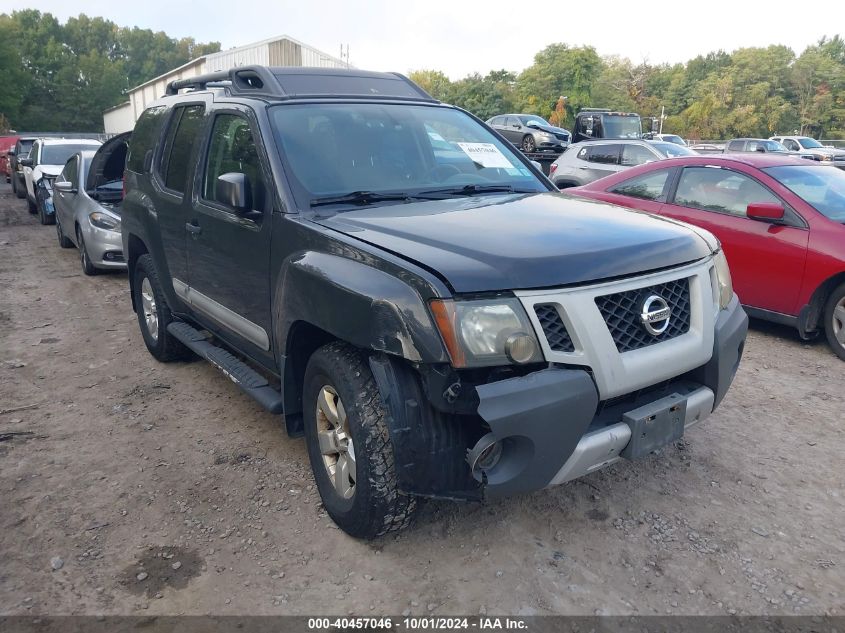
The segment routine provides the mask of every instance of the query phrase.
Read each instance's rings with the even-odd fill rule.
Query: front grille
[[[543,304],[534,306],[535,313],[540,323],[549,345],[552,351],[565,352],[574,352],[574,346],[570,336],[565,326],[555,305],[547,304]]]
[[[569,139],[569,135],[564,133],[556,133],[555,136],[560,140],[564,141],[568,141]]]
[[[599,297],[595,299],[597,306],[620,353],[638,349],[677,337],[689,331],[691,314],[690,305],[689,278],[685,278],[652,286]],[[640,312],[643,301],[651,295],[658,295],[666,301],[671,311],[668,328],[659,335],[653,335],[646,330],[641,323]]]

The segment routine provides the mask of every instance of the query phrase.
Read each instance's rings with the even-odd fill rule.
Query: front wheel
[[[842,284],[833,290],[827,301],[824,312],[824,328],[828,342],[832,350],[843,360],[845,360],[845,284]]]
[[[533,153],[536,149],[536,145],[534,139],[532,135],[526,135],[522,141],[522,147],[523,151],[527,153]]]
[[[85,244],[83,234],[81,228],[77,226],[77,241],[80,257],[82,269],[85,275],[89,276],[93,276],[98,273],[98,269],[96,269],[92,263]]]
[[[389,414],[378,390],[365,356],[356,349],[343,343],[335,342],[320,348],[310,358],[305,372],[303,398],[305,434],[310,461],[318,489],[327,512],[339,527],[354,537],[371,539],[408,526],[416,509],[416,499],[399,492],[392,445],[388,427]]]
[[[65,248],[65,249],[73,247],[73,242],[65,235],[60,222],[56,214],[56,229],[58,242],[61,248]]]
[[[168,362],[184,358],[189,355],[189,350],[167,331],[167,326],[174,321],[159,280],[152,258],[149,254],[145,254],[137,259],[134,270],[134,282],[133,286],[134,304],[143,339],[149,352],[159,361]]]

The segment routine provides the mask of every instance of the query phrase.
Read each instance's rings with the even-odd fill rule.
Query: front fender
[[[423,299],[418,292],[399,277],[381,270],[371,265],[334,254],[309,251],[299,253],[286,261],[278,278],[274,304],[277,349],[284,350],[288,348],[288,335],[295,322],[303,321],[357,347],[382,352],[414,362],[435,363],[448,361],[448,357]]]

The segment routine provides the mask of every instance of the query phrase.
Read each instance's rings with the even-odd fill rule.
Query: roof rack
[[[255,97],[292,98],[359,97],[386,99],[437,101],[411,80],[398,73],[377,73],[350,69],[290,67],[243,66],[170,82],[166,90],[166,95],[176,95],[181,90],[204,90],[209,87],[225,87],[231,94]]]
[[[166,91],[166,95],[177,95],[180,89],[204,90],[208,83],[228,80],[231,77],[229,71],[217,71],[219,72],[210,73],[189,78],[176,80],[169,82]]]

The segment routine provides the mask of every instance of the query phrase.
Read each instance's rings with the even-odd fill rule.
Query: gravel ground
[[[845,496],[844,365],[820,342],[802,343],[790,329],[753,322],[740,372],[722,407],[676,445],[637,463],[625,462],[570,484],[489,505],[428,503],[410,530],[370,543],[353,540],[334,527],[320,505],[302,440],[287,439],[278,418],[263,411],[207,363],[158,364],[146,352],[130,305],[125,274],[83,276],[76,251],[59,249],[53,227],[41,227],[4,185],[0,192],[0,497],[0,613],[7,614],[548,614],[845,614]]]

